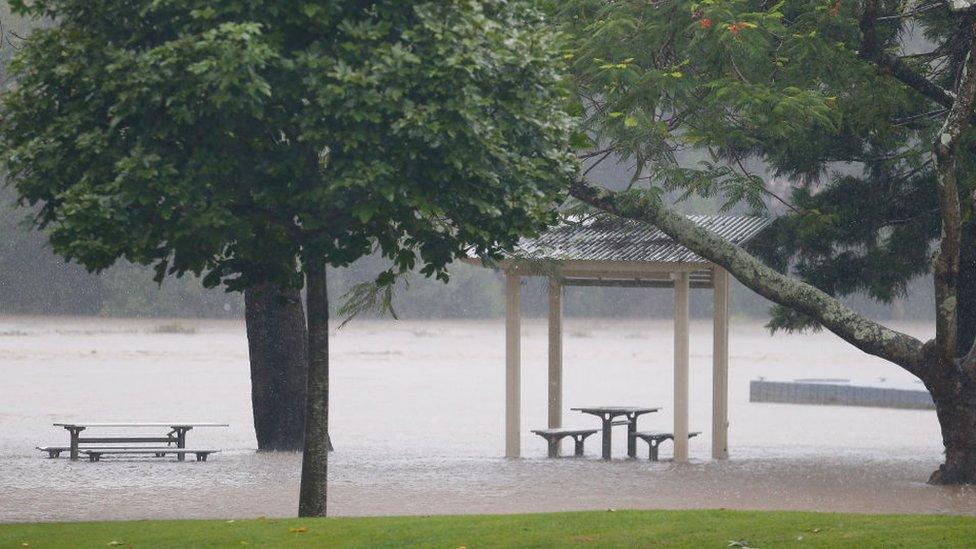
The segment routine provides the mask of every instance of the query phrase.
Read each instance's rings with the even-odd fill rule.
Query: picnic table
[[[228,424],[203,422],[164,422],[160,423],[53,423],[57,427],[62,427],[70,433],[70,460],[77,460],[79,456],[79,444],[92,444],[143,443],[164,443],[168,446],[175,444],[177,449],[186,449],[186,433],[194,428],[207,427],[228,427]],[[129,436],[103,437],[80,437],[81,432],[90,429],[142,428],[167,428],[171,430],[163,437],[133,437]],[[178,453],[178,460],[183,461],[186,455]]]
[[[611,442],[612,426],[626,424],[628,429],[628,456],[636,458],[636,440],[632,433],[637,433],[637,420],[639,416],[650,413],[658,412],[660,408],[629,407],[621,406],[606,406],[604,407],[583,407],[571,408],[571,410],[597,416],[602,420],[602,457],[607,460],[611,459]],[[614,421],[621,416],[627,417],[625,421]]]

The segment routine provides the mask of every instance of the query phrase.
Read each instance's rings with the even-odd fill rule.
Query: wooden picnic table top
[[[53,425],[59,427],[111,428],[171,427],[229,427],[229,424],[223,423],[201,422],[167,422],[145,423],[98,423],[73,422],[69,423],[54,423]]]
[[[658,412],[661,408],[649,407],[637,407],[615,406],[604,406],[600,407],[577,407],[571,408],[571,410],[591,414],[613,414],[617,415],[626,414],[642,414]]]

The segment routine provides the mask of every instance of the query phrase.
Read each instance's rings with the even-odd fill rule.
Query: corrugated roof
[[[544,261],[617,261],[687,263],[707,263],[707,261],[678,243],[652,225],[607,215],[578,222],[568,221],[536,238],[522,239],[510,258]],[[772,219],[755,216],[708,215],[687,216],[689,220],[737,245],[742,245],[757,235],[771,223]]]

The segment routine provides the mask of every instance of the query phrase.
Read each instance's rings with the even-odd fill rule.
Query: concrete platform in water
[[[932,398],[921,383],[893,382],[884,378],[873,380],[825,379],[799,379],[792,381],[772,381],[761,378],[750,382],[750,402],[785,403],[796,404],[856,406],[907,409],[934,409]]]

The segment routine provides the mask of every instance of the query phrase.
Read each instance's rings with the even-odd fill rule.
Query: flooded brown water
[[[713,462],[709,458],[711,327],[707,322],[695,322],[692,330],[691,427],[705,432],[691,443],[692,463],[598,460],[599,439],[590,439],[586,459],[547,460],[545,443],[527,432],[546,423],[546,331],[543,322],[525,322],[523,348],[523,460],[503,459],[503,324],[497,321],[433,322],[360,321],[334,334],[332,411],[331,512],[337,515],[381,515],[525,512],[617,508],[697,508],[794,509],[831,511],[976,514],[976,489],[933,487],[923,483],[942,460],[938,426],[932,411],[754,404],[748,402],[749,379],[819,377],[912,379],[897,368],[856,351],[830,334],[769,336],[758,323],[733,322],[729,461]],[[166,322],[92,319],[0,318],[0,521],[287,516],[296,514],[300,455],[254,452],[246,344],[242,323],[179,321],[194,333],[157,333]],[[642,419],[642,428],[670,428],[672,327],[665,321],[637,320],[604,321],[568,320],[565,327],[565,405],[662,405],[663,412]],[[225,449],[205,464],[118,458],[97,463],[49,460],[33,446],[66,443],[66,433],[51,426],[54,421],[172,421],[227,421],[231,428],[190,431],[188,444]],[[566,426],[595,426],[593,418],[566,411]],[[928,335],[928,325],[900,326],[919,336]],[[624,436],[615,436],[615,455],[624,455]]]

